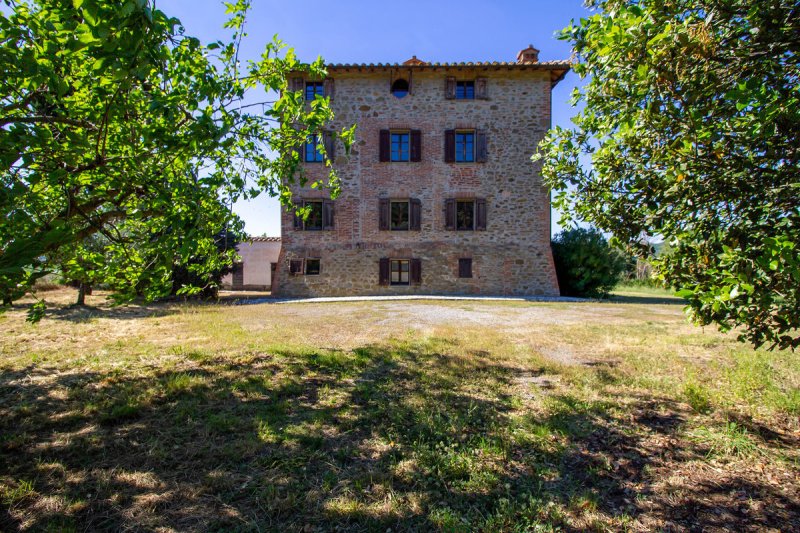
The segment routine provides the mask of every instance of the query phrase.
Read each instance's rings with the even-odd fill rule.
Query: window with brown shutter
[[[487,158],[487,143],[486,132],[477,129],[475,137],[476,137],[475,142],[475,161],[481,163],[486,162]]]
[[[488,79],[484,77],[480,77],[475,79],[475,99],[488,99]]]
[[[458,258],[458,278],[472,278],[472,258]]]
[[[306,101],[313,101],[317,96],[324,97],[325,95],[325,87],[323,82],[315,81],[309,81],[305,83],[305,92],[304,97]]]
[[[487,226],[487,218],[486,199],[477,199],[475,202],[475,230],[481,231],[485,231]]]
[[[456,77],[447,77],[445,85],[445,99],[455,99],[456,83]]]
[[[303,259],[294,259],[290,261],[290,271],[289,269],[291,275],[300,275],[303,271]]]
[[[380,130],[379,137],[379,162],[386,162],[390,161],[390,130]]]
[[[418,199],[410,199],[410,230],[415,231],[421,231],[421,201]]]
[[[444,154],[444,158],[445,162],[450,163],[455,162],[455,130],[446,130],[445,133]]]
[[[331,131],[324,131],[323,134],[323,141],[326,154],[328,159],[332,161],[335,159],[335,133]]]
[[[379,199],[379,230],[384,231],[389,230],[390,210],[390,199]]]
[[[292,211],[293,219],[293,225],[295,230],[303,230],[303,218],[298,215],[296,211]],[[297,204],[298,207],[302,207],[304,205],[301,199]]]
[[[295,92],[300,91],[304,91],[304,79],[301,77],[293,77],[291,83],[291,90]]]
[[[379,263],[379,285],[390,285],[390,258],[380,258]]]
[[[334,230],[334,202],[331,200],[323,200],[322,205],[323,209],[322,210],[323,230]]]
[[[410,130],[410,162],[421,162],[421,130]]]
[[[323,83],[324,83],[324,96],[329,97],[330,101],[334,100],[334,94],[335,90],[334,81],[332,78],[326,78]]]
[[[421,273],[421,259],[417,258],[412,258],[410,261],[410,280],[411,284],[420,285],[422,280]]]
[[[445,230],[455,230],[456,208],[456,204],[455,199],[447,199],[445,202]]]

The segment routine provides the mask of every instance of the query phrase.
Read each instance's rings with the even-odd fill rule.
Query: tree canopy
[[[327,98],[318,97],[308,104],[300,91],[289,91],[287,76],[296,72],[319,80],[325,76],[323,61],[303,64],[277,37],[267,43],[259,60],[243,62],[239,57],[249,3],[242,0],[227,5],[230,41],[206,43],[188,35],[178,20],[155,8],[154,0],[37,0],[29,2],[3,0],[8,9],[0,15],[0,201],[0,290],[6,303],[29,291],[33,283],[70,254],[90,255],[101,279],[113,287],[120,302],[141,294],[148,299],[171,293],[174,266],[185,265],[194,274],[215,271],[231,261],[234,253],[217,254],[219,232],[242,233],[242,223],[231,211],[232,202],[265,192],[279,197],[284,206],[291,207],[291,183],[304,180],[295,148],[333,118]],[[103,236],[103,257],[81,248],[80,243],[96,233]],[[324,183],[315,183],[339,193],[335,166],[325,157],[330,172]],[[338,133],[346,148],[352,143],[353,128]],[[183,293],[197,292],[203,287],[185,286]]]
[[[660,276],[688,299],[690,316],[700,324],[718,323],[723,329],[739,328],[740,337],[760,346],[797,347],[800,343],[800,85],[800,7],[795,0],[598,0],[590,3],[598,12],[567,27],[560,36],[573,42],[578,61],[574,69],[587,83],[574,94],[573,104],[583,104],[572,129],[556,128],[543,141],[535,158],[542,158],[545,181],[556,191],[554,203],[570,219],[582,219],[613,235],[645,257],[652,251],[640,245],[643,236],[664,236],[673,252],[654,261]]]

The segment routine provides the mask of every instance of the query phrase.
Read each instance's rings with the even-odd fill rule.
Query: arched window
[[[398,79],[392,84],[391,91],[394,96],[398,98],[402,98],[406,96],[409,92],[409,84],[407,80],[400,78],[402,79]]]

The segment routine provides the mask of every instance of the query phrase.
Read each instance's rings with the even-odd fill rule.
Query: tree
[[[601,232],[595,229],[573,228],[564,230],[554,237],[552,244],[553,256],[560,289],[562,295],[605,298],[620,280],[626,261],[620,252],[609,244]]]
[[[290,209],[292,202],[290,187],[296,178],[305,183],[294,147],[320,131],[332,117],[328,99],[319,97],[307,106],[301,91],[288,91],[287,78],[293,72],[319,78],[326,76],[321,58],[311,64],[302,63],[276,38],[267,44],[260,59],[242,64],[238,58],[249,4],[244,0],[228,5],[230,42],[203,43],[187,35],[177,20],[156,9],[154,0],[36,0],[32,3],[4,0],[11,13],[0,13],[0,183],[0,292],[5,303],[19,297],[54,266],[49,258],[97,233],[105,238],[103,281],[111,285],[119,302],[141,295],[150,300],[171,293],[173,267],[184,264],[201,276],[230,264],[236,253],[218,254],[215,239],[222,227],[229,234],[242,234],[242,224],[230,211],[231,202],[267,191]],[[338,178],[330,160],[326,159],[329,172],[326,182],[314,184],[338,194]],[[353,128],[339,132],[346,149],[353,140]],[[187,285],[180,292],[191,295],[203,288]]]
[[[718,323],[724,330],[740,326],[740,338],[758,346],[797,347],[800,343],[800,74],[800,7],[795,0],[686,0],[654,1],[598,0],[591,3],[599,12],[566,28],[561,37],[572,41],[579,61],[574,70],[588,82],[574,94],[573,104],[586,104],[574,119],[575,129],[556,128],[545,138],[535,159],[544,159],[542,172],[548,185],[557,191],[553,203],[571,218],[580,218],[613,235],[645,258],[652,251],[637,244],[641,235],[662,235],[672,247],[671,253],[653,261],[660,276],[688,299],[690,314],[700,324]]]

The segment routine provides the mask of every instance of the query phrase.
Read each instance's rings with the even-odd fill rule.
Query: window
[[[475,99],[475,81],[457,81],[455,89],[455,99]]]
[[[474,199],[447,199],[445,202],[445,230],[470,231],[485,231],[487,227],[487,210],[486,199],[480,198]]]
[[[391,92],[394,96],[398,98],[402,98],[409,94],[409,84],[407,80],[401,78],[396,80],[391,87]]]
[[[458,258],[458,278],[472,278],[472,258]]]
[[[475,158],[474,144],[475,136],[474,131],[456,131],[455,136],[455,162],[473,162]]]
[[[325,88],[323,82],[305,82],[305,101],[313,101],[317,95],[324,97],[325,93]]]
[[[323,162],[323,154],[317,149],[320,144],[320,140],[319,135],[314,134],[308,136],[305,146],[305,158],[304,158],[306,162]]]
[[[410,132],[391,132],[391,161],[396,162],[409,161],[410,157]]]
[[[290,266],[289,270],[291,275],[296,275],[300,274],[303,270],[303,259],[294,259],[290,261]]]
[[[305,206],[310,208],[310,212],[304,222],[304,230],[323,230],[323,201],[306,201]]]
[[[475,202],[471,200],[465,201],[460,200],[456,202],[456,230],[467,230],[469,231],[474,230],[475,212]]]
[[[392,201],[390,204],[390,230],[395,231],[402,231],[409,230],[410,216],[409,201]]]
[[[320,275],[320,259],[316,258],[312,259],[305,259],[305,275]]]
[[[391,260],[391,272],[390,285],[409,285],[409,260]]]

